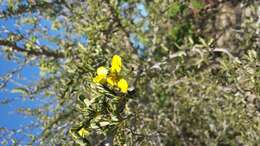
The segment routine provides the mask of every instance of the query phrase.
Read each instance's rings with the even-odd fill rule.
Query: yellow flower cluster
[[[127,93],[128,88],[128,84],[126,80],[122,78],[118,77],[120,76],[118,75],[122,68],[122,61],[120,56],[116,55],[114,55],[112,59],[111,66],[110,70],[109,70],[103,66],[102,66],[97,69],[97,74],[95,78],[93,80],[94,82],[102,84],[107,84],[112,87],[118,87],[122,93]]]

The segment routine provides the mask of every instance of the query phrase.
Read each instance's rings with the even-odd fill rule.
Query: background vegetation
[[[170,145],[245,145],[252,146],[260,144],[260,83],[259,26],[260,6],[257,0],[121,0],[88,0],[84,1],[64,0],[2,0],[0,2],[6,6],[1,8],[0,19],[16,19],[15,31],[11,31],[1,28],[0,47],[6,59],[17,62],[20,67],[0,78],[2,91],[13,77],[19,75],[19,71],[26,65],[40,67],[40,79],[37,83],[16,88],[11,91],[21,94],[28,100],[42,100],[49,101],[36,108],[25,108],[19,110],[20,114],[36,117],[38,122],[28,126],[32,129],[41,127],[40,134],[29,135],[29,140],[24,141],[13,137],[17,133],[24,134],[22,129],[12,130],[2,127],[0,132],[2,139],[2,145],[101,145]],[[93,83],[93,79],[96,75],[96,69],[100,66],[110,66],[111,58],[116,54],[122,57],[123,66],[120,75],[128,81],[129,86],[128,93],[124,94],[106,86]],[[44,25],[45,20],[51,23],[51,28]],[[38,43],[44,41],[48,43]]]

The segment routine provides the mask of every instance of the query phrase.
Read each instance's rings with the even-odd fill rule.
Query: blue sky
[[[27,117],[16,113],[16,110],[20,108],[27,107],[36,107],[40,104],[38,100],[33,101],[31,100],[27,100],[20,94],[16,93],[12,93],[11,90],[16,87],[19,87],[19,84],[28,84],[33,81],[37,81],[38,79],[39,73],[39,69],[35,67],[29,66],[25,66],[23,70],[21,72],[21,76],[25,77],[27,79],[18,79],[18,77],[17,76],[12,79],[17,82],[10,81],[7,85],[6,90],[1,90],[0,93],[0,100],[7,100],[5,99],[11,100],[11,103],[7,104],[0,104],[0,116],[1,114],[0,123],[0,127],[5,127],[9,129],[9,130],[18,129],[23,127],[26,125],[34,123],[36,119],[32,117]],[[0,76],[1,76],[13,70],[17,67],[17,64],[13,62],[9,61],[7,61],[4,57],[2,53],[0,55]],[[19,139],[22,138],[25,142],[27,138],[23,136],[25,135],[21,135],[17,134],[19,135],[14,135],[14,137]],[[4,140],[0,138],[0,143]],[[30,133],[29,131],[28,134]]]
[[[22,128],[27,125],[34,123],[37,119],[30,117],[18,114],[16,111],[20,108],[24,108],[28,107],[35,108],[42,104],[44,101],[35,100],[31,100],[23,96],[19,93],[12,93],[12,89],[26,85],[31,85],[37,82],[40,78],[40,71],[38,67],[28,64],[23,68],[19,74],[16,74],[3,90],[0,90],[0,101],[4,101],[8,100],[12,101],[8,104],[0,104],[0,116],[1,114],[0,123],[0,127],[4,127],[10,130]],[[17,28],[16,21],[17,18],[9,18],[7,19],[0,19],[0,39],[4,39],[9,32],[16,32]],[[14,70],[19,66],[16,62],[7,59],[4,53],[0,51],[0,77],[1,77]],[[31,131],[27,131],[22,134],[15,134],[14,137],[20,139],[24,142],[28,141],[26,134],[27,135],[33,133],[35,134],[39,132],[39,128]],[[19,28],[20,33],[26,34],[26,31],[32,27],[29,25],[24,25]],[[48,45],[53,46],[56,44],[52,44],[46,40],[38,40],[39,45]],[[46,20],[41,22],[41,25],[49,27],[51,26],[51,22]],[[0,3],[0,8],[4,9],[5,7],[4,2]],[[57,33],[49,32],[53,35],[61,35],[60,32],[55,32]],[[0,146],[3,141],[4,137],[0,137]],[[9,141],[8,145],[12,144]],[[2,82],[0,79],[0,83]]]
[[[5,118],[0,118],[0,126],[3,127],[13,128],[17,128],[21,125],[27,123],[33,119],[31,118],[20,116],[15,113],[15,109],[19,108],[20,107],[24,107],[28,106],[31,107],[37,105],[35,102],[38,102],[36,101],[25,100],[20,94],[16,93],[12,93],[11,90],[16,87],[20,87],[18,85],[12,81],[10,81],[7,85],[7,90],[1,90],[0,93],[0,99],[12,99],[11,104],[4,104],[0,105],[0,116]],[[38,80],[38,76],[39,72],[38,68],[30,66],[26,66],[21,72],[22,76],[26,77],[26,80],[18,79],[19,78],[15,77],[12,79],[21,84],[28,84],[28,82],[33,80],[34,81]],[[0,74],[1,76],[13,70],[17,67],[17,64],[13,62],[5,60],[2,53],[0,56]]]
[[[21,71],[18,77],[18,74],[16,74],[4,89],[0,90],[0,101],[8,100],[12,101],[8,104],[0,104],[0,116],[1,114],[0,123],[0,127],[4,127],[10,129],[8,130],[18,129],[24,127],[24,126],[35,122],[37,120],[36,119],[32,117],[28,117],[18,114],[17,114],[16,110],[20,108],[27,107],[33,107],[31,108],[37,107],[40,103],[42,101],[36,101],[28,100],[20,94],[18,93],[11,93],[12,89],[24,85],[32,84],[38,80],[39,80],[39,69],[36,67],[30,65],[26,65]],[[0,56],[0,77],[1,77],[14,70],[19,66],[16,62],[8,60],[7,60],[5,55],[1,51]],[[15,19],[6,19],[4,20],[0,19],[0,31],[1,33],[0,38],[5,38],[5,36],[8,32],[9,31],[14,32],[15,32],[14,23],[15,23]],[[19,139],[23,139],[23,141],[28,141],[26,140],[26,136],[17,134],[13,136]],[[0,136],[0,143],[3,142],[3,137],[1,138]],[[8,31],[4,31],[6,33],[3,33],[4,27]],[[38,132],[36,131],[30,131],[36,133]],[[29,134],[31,132],[29,132],[25,134]],[[10,142],[8,145],[11,144]]]
[[[4,90],[0,90],[0,101],[11,100],[11,103],[7,104],[0,104],[0,116],[1,114],[0,123],[0,128],[3,127],[7,128],[11,130],[14,129],[18,129],[24,127],[24,126],[35,122],[37,119],[30,117],[26,117],[17,113],[16,110],[23,107],[28,107],[35,108],[39,106],[43,103],[46,102],[44,98],[40,100],[37,97],[37,100],[31,100],[23,96],[19,93],[12,93],[12,89],[26,85],[31,85],[37,82],[40,78],[40,69],[36,66],[28,64],[21,70],[20,74],[16,74],[8,84]],[[9,32],[15,32],[16,34],[17,28],[22,35],[26,35],[27,31],[33,27],[29,25],[16,26],[16,20],[20,18],[16,17],[7,19],[0,19],[0,39],[6,38]],[[4,53],[0,51],[0,77],[1,77],[14,70],[19,66],[16,62],[7,59]],[[53,37],[57,37],[61,39],[65,37],[65,33],[63,29],[55,30],[51,30],[52,22],[43,18],[42,18],[39,25],[43,29],[48,29],[48,35]],[[45,39],[41,35],[43,34],[35,34],[36,38],[42,38],[37,40],[38,45],[43,45],[48,46],[54,49],[59,47],[58,45]],[[75,35],[71,37],[71,40],[84,44],[88,43],[86,37],[75,34]],[[23,143],[27,143],[25,142],[29,140],[23,135],[16,134],[14,137],[20,139],[18,138],[22,138]],[[26,135],[31,133],[35,134],[41,132],[37,129],[33,131],[27,131]],[[3,141],[3,137],[0,137],[0,146]],[[8,145],[12,144],[9,141]],[[2,82],[0,79],[0,83]]]

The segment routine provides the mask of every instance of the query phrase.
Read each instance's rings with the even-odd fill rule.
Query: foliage
[[[0,135],[4,138],[2,145],[14,144],[53,145],[196,145],[257,145],[260,141],[260,77],[259,32],[258,2],[250,0],[230,1],[193,0],[189,1],[163,0],[119,0],[89,0],[85,1],[59,0],[30,0],[25,3],[18,1],[10,1],[0,14],[0,19],[15,19],[18,31],[12,31],[0,30],[4,33],[0,37],[0,46],[7,59],[15,61],[22,67],[26,64],[39,67],[41,79],[36,84],[14,88],[13,92],[21,94],[29,100],[39,100],[43,98],[49,102],[36,109],[25,108],[20,110],[21,114],[37,117],[38,123],[29,128],[41,127],[43,129],[39,135],[29,135],[29,143],[16,140],[14,134],[23,132],[16,130],[12,131],[5,128],[0,128]],[[8,83],[21,69],[19,68],[1,78],[1,89],[5,88]],[[23,31],[24,26],[29,26],[28,31]],[[46,21],[52,26],[43,26]],[[82,37],[87,37],[87,42],[82,41]],[[48,44],[39,43],[48,40]]]

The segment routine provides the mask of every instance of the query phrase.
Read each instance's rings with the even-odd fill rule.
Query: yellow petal
[[[103,75],[98,75],[92,80],[96,83],[101,83],[103,80],[104,79],[107,77]]]
[[[112,73],[108,76],[107,81],[107,83],[112,86],[115,86],[117,83],[117,75]]]
[[[113,73],[117,72],[117,73],[121,71],[122,64],[121,57],[117,55],[114,55],[112,59],[111,66],[111,72]]]
[[[117,85],[118,87],[121,91],[121,92],[126,93],[127,93],[128,88],[128,84],[126,80],[124,79],[120,79]]]
[[[102,66],[98,68],[97,71],[97,75],[107,76],[106,75],[108,74],[108,70],[104,67]]]
[[[81,128],[78,132],[78,133],[81,137],[85,137],[85,136],[89,135],[89,133],[85,128]]]

